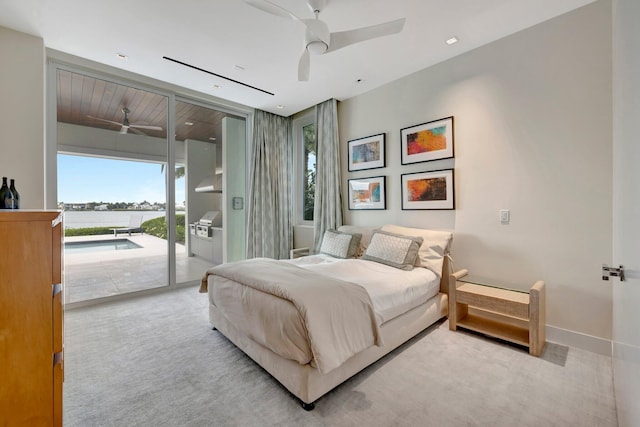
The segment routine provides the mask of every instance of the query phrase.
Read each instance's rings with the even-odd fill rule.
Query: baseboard
[[[582,349],[610,357],[612,356],[612,347],[611,340],[601,338],[549,325],[546,325],[546,337],[547,341],[559,344]]]

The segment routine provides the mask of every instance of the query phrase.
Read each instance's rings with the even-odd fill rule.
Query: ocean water
[[[64,224],[65,228],[81,228],[106,226],[125,227],[129,225],[131,215],[143,215],[142,222],[163,216],[167,213],[164,211],[64,211]]]

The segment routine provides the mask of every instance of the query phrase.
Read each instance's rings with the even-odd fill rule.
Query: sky
[[[166,202],[164,175],[161,171],[161,164],[135,161],[116,160],[92,157],[58,154],[58,202],[73,203],[100,202],[139,202],[162,203]],[[181,205],[184,201],[184,178],[176,180],[176,202]]]

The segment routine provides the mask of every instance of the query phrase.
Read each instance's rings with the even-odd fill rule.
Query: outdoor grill
[[[196,235],[200,237],[212,237],[214,227],[221,227],[222,216],[220,211],[208,211],[197,222],[190,224],[190,232],[192,235]]]

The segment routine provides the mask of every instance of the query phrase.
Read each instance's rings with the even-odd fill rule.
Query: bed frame
[[[336,369],[324,374],[310,364],[302,365],[295,361],[283,358],[245,335],[220,312],[216,306],[210,303],[209,308],[210,324],[269,373],[302,402],[304,410],[314,410],[316,400],[346,380],[381,358],[448,314],[448,297],[450,268],[449,259],[445,255],[439,293],[423,304],[381,325],[380,330],[384,344],[382,347],[373,346],[355,355]]]

